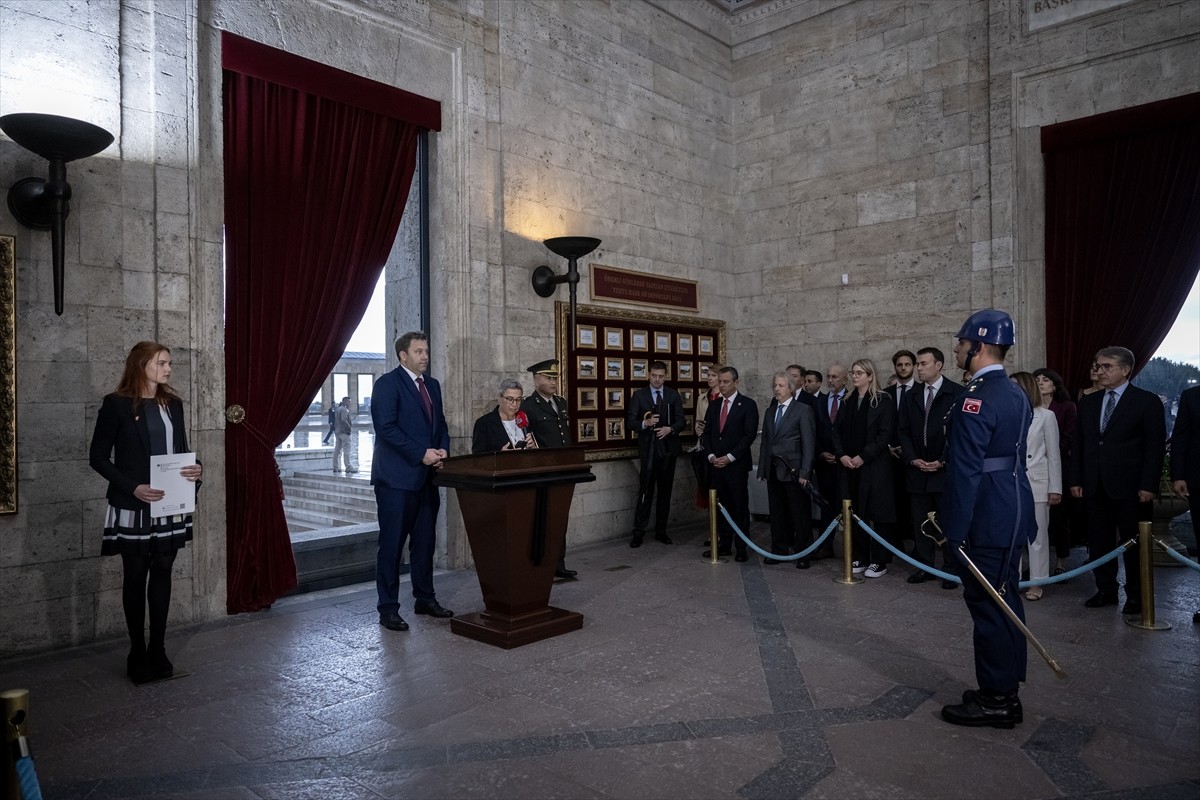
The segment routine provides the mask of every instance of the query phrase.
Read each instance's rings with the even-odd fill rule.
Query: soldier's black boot
[[[948,722],[961,726],[980,727],[988,726],[998,728],[1011,729],[1024,718],[1016,692],[1004,693],[985,692],[981,690],[976,692],[964,693],[962,704],[943,706],[942,717]]]

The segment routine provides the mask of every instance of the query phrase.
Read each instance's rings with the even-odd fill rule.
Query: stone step
[[[316,488],[289,487],[285,485],[284,489],[285,497],[285,503],[290,500],[317,502],[333,505],[344,505],[352,507],[365,506],[375,507],[376,499],[373,492],[369,494],[340,492],[342,491]]]
[[[355,518],[362,522],[369,522],[377,519],[377,510],[374,504],[359,506],[347,504],[332,504],[324,502],[292,499],[285,503],[285,511],[289,513],[329,514],[346,518]]]
[[[364,524],[376,524],[375,520],[364,519],[363,517],[350,514],[343,514],[335,509],[325,509],[321,511],[313,511],[301,509],[285,509],[285,517],[289,520],[294,520],[315,530],[353,526]]]
[[[327,491],[334,491],[351,494],[374,497],[374,490],[365,477],[359,479],[315,475],[305,473],[296,475],[283,479],[284,487],[289,487]]]
[[[334,530],[315,530],[292,537],[298,577],[297,592],[313,591],[372,580],[375,576],[378,529],[377,523],[352,525]],[[407,572],[406,564],[401,570],[402,574]]]

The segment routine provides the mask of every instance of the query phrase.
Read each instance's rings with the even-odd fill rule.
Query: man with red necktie
[[[751,447],[757,435],[758,421],[758,407],[754,400],[738,392],[739,375],[734,367],[726,366],[719,369],[718,386],[721,396],[719,400],[711,403],[706,413],[705,428],[701,441],[703,452],[712,469],[712,486],[717,492],[718,501],[725,506],[734,522],[744,532],[748,533],[750,524],[748,478],[752,463]],[[733,550],[735,535],[723,515],[719,515],[718,555],[729,555]],[[748,561],[746,544],[737,536],[735,561],[742,562]],[[704,557],[711,557],[711,551],[705,551]]]

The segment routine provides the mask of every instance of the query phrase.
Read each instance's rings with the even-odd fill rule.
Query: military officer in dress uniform
[[[1013,320],[1004,312],[988,308],[971,315],[959,330],[954,351],[958,367],[972,373],[972,379],[955,401],[947,418],[946,468],[947,475],[939,523],[953,553],[960,546],[1019,618],[1025,619],[1018,589],[1021,551],[1037,534],[1031,489],[1025,471],[1026,434],[1033,414],[1027,397],[1006,375],[1002,362],[1015,339]],[[964,692],[961,703],[943,707],[942,718],[956,725],[1011,728],[1023,718],[1017,689],[1026,676],[1026,642],[1020,630],[1010,621],[979,581],[963,568],[964,597],[974,624],[975,667],[979,689]]]
[[[559,372],[557,359],[549,359],[530,366],[528,370],[533,376],[535,391],[524,399],[520,408],[528,418],[529,430],[533,435],[539,448],[555,448],[569,446],[571,442],[566,399],[557,394]],[[558,579],[571,580],[578,574],[565,566],[565,554],[557,564],[555,575]]]

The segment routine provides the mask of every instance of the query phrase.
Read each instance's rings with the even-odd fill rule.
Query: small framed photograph
[[[677,363],[676,369],[677,375],[678,382],[691,382],[694,378],[693,362],[687,361],[682,361]]]
[[[577,347],[584,348],[595,348],[597,331],[595,325],[577,325]]]
[[[693,352],[692,342],[693,344],[692,334],[687,334],[681,333],[676,335],[677,352],[681,354],[689,354]]]
[[[597,378],[597,358],[593,356],[577,356],[577,375],[579,379],[586,380],[592,380]]]
[[[630,335],[630,350],[636,352],[649,352],[649,333],[645,330],[631,330]]]
[[[597,423],[594,419],[582,419],[577,421],[577,441],[582,443],[585,442],[598,442],[598,436],[596,427]]]
[[[624,440],[626,438],[625,433],[625,424],[624,419],[607,419],[605,423],[606,439],[608,441]]]
[[[699,368],[700,372],[699,379],[702,381],[707,382],[710,374],[712,370],[715,370],[715,365],[707,363],[702,363]]]
[[[694,430],[695,426],[694,421],[694,415],[688,414],[684,416],[685,424],[683,436],[684,435],[694,434]]]
[[[577,391],[578,405],[578,409],[581,411],[598,410],[598,389],[594,388],[579,388]]]
[[[714,355],[714,344],[712,336],[698,336],[698,352],[702,355]]]
[[[622,328],[606,327],[604,331],[605,333],[605,345],[606,349],[623,349],[624,337]]]
[[[630,378],[636,380],[645,380],[648,376],[648,359],[630,359]]]
[[[671,342],[671,334],[666,332],[655,332],[655,347],[654,351],[657,353],[672,353]]]
[[[605,378],[608,380],[624,380],[624,358],[605,358]]]
[[[691,388],[678,389],[681,400],[684,409],[690,409],[694,408],[694,390]]]
[[[608,389],[606,393],[606,410],[624,410],[625,406],[624,397],[624,389]]]

